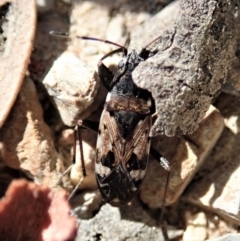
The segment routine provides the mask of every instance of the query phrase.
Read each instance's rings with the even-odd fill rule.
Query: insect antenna
[[[150,51],[147,50],[148,47],[155,42],[162,38],[162,36],[159,36],[156,38],[145,46],[145,47],[142,48],[139,54],[139,56],[143,58],[145,61],[149,56]]]
[[[77,36],[75,37],[80,39],[87,40],[102,42],[104,43],[113,45],[117,47],[123,51],[125,57],[127,54],[127,48],[121,45],[111,41],[97,38],[93,37],[83,36]],[[69,34],[67,33],[55,31],[50,31],[49,34],[52,35],[53,35],[61,37],[65,37],[69,38]],[[116,51],[119,52],[121,51]]]

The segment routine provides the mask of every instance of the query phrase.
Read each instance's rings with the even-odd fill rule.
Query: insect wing
[[[127,138],[128,142],[120,136],[118,127],[114,118],[105,108],[101,117],[97,143],[97,150],[95,168],[98,186],[103,198],[107,202],[122,202],[126,203],[130,201],[136,193],[145,175],[148,162],[150,143],[149,133],[152,120],[152,116],[145,116],[143,120],[139,120],[138,124],[132,134],[131,138]]]

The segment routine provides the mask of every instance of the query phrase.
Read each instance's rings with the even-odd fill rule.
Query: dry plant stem
[[[144,28],[138,29],[139,35],[133,34],[142,41],[143,29],[149,29],[144,35],[149,36],[158,35],[162,35],[161,42],[157,45],[157,50],[152,48],[156,53],[153,57],[141,63],[133,73],[134,82],[140,87],[147,89],[151,92],[156,103],[156,110],[159,114],[157,119],[152,129],[151,135],[154,136],[161,134],[165,134],[171,136],[178,134],[188,134],[196,130],[199,124],[213,99],[221,92],[221,87],[227,80],[228,71],[231,67],[232,59],[235,58],[235,53],[237,46],[237,34],[239,32],[240,4],[239,0],[201,1],[184,0],[173,4],[168,8],[174,8],[179,11],[174,20],[169,20],[169,24],[161,25],[162,19],[166,17],[167,8],[154,17],[146,24]]]

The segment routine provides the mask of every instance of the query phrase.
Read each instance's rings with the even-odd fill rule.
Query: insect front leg
[[[167,194],[167,192],[169,185],[170,175],[171,171],[171,167],[169,163],[158,151],[151,147],[150,149],[150,153],[160,164],[167,172],[167,177],[165,185],[163,198],[162,203],[161,211],[160,215],[158,219],[158,221],[162,228],[163,235],[165,240],[169,240],[165,224],[163,221],[163,217],[165,206]]]
[[[123,48],[119,48],[117,49],[112,51],[108,53],[101,58],[98,63],[98,71],[100,79],[104,86],[109,92],[110,90],[110,86],[111,86],[114,75],[112,73],[103,63],[102,61],[108,57],[116,53],[123,52]]]

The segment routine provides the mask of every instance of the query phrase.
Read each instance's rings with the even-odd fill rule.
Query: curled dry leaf
[[[4,10],[0,13],[4,13],[1,19],[0,26],[3,31],[0,35],[0,74],[1,78],[0,85],[0,127],[2,126],[9,113],[14,102],[21,87],[25,72],[28,65],[29,59],[31,53],[33,40],[35,31],[36,17],[35,0],[12,0],[8,1],[2,0],[0,3],[0,8]]]
[[[0,240],[9,240],[30,241],[34,240],[39,241],[70,241],[75,239],[77,227],[76,220],[72,217],[70,217],[70,207],[67,201],[67,194],[64,192],[53,193],[48,187],[43,186],[39,186],[33,183],[28,182],[24,180],[12,181],[5,197],[0,201]]]

